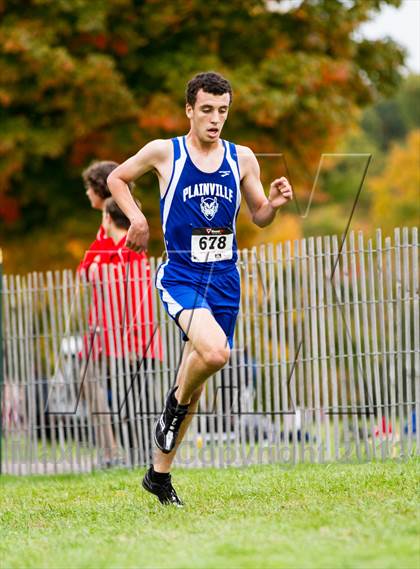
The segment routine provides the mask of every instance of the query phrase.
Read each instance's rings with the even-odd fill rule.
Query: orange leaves
[[[97,48],[101,50],[105,49],[107,45],[107,38],[105,34],[104,33],[100,33],[92,36],[92,44]]]
[[[0,218],[7,224],[11,224],[15,222],[19,219],[20,215],[20,209],[19,204],[17,199],[7,195],[0,195]]]
[[[121,38],[116,37],[111,40],[110,45],[111,49],[119,56],[123,56],[128,54],[129,52],[129,46],[127,42]]]
[[[321,69],[321,74],[322,82],[326,84],[344,84],[348,83],[349,79],[351,78],[350,65],[348,62],[337,61],[332,61],[323,65]]]
[[[90,156],[96,155],[99,160],[101,158],[99,150],[103,145],[104,133],[95,133],[82,138],[74,142],[69,159],[71,165],[78,168],[82,168],[84,164],[88,161]]]
[[[6,107],[10,105],[11,101],[11,97],[10,93],[7,92],[6,89],[0,88],[0,106]]]
[[[187,124],[183,108],[173,101],[168,95],[162,94],[155,94],[150,100],[140,111],[138,117],[138,123],[141,129],[145,129],[152,133],[156,133],[160,132],[167,133],[173,133],[180,129],[186,128]]]
[[[82,32],[72,37],[72,45],[77,46],[91,46],[101,51],[105,50],[108,44],[108,40],[107,36],[103,33],[94,33]]]

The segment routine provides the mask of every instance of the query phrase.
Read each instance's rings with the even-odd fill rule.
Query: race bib
[[[232,259],[233,255],[233,231],[228,228],[196,228],[192,230],[191,245],[191,258],[193,262],[201,263],[206,262],[215,262]]]

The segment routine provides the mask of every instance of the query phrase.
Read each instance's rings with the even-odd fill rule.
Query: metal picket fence
[[[420,450],[420,358],[418,236],[416,228],[405,228],[384,239],[379,229],[374,239],[365,239],[362,233],[351,233],[343,243],[335,236],[312,238],[240,251],[238,263],[242,284],[241,308],[235,332],[235,344],[228,366],[208,381],[198,412],[177,457],[178,466],[218,466],[307,461],[315,462],[381,459],[414,455]],[[82,472],[115,466],[142,466],[150,461],[153,422],[174,379],[182,351],[181,333],[166,314],[155,291],[148,297],[145,267],[136,265],[130,276],[106,268],[94,283],[69,270],[2,277],[2,316],[3,380],[1,414],[1,470],[11,474]],[[142,306],[146,349],[136,344],[133,307]],[[108,341],[115,347],[113,355],[97,348]],[[152,281],[159,261],[149,259]],[[157,355],[161,341],[163,357]]]

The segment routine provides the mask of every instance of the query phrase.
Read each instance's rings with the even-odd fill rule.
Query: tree
[[[419,165],[420,149],[420,130],[412,130],[404,144],[395,144],[390,151],[385,169],[382,174],[372,179],[369,185],[373,198],[372,214],[373,222],[376,227],[381,227],[385,233],[392,235],[393,227],[418,226],[420,219],[420,169]]]
[[[392,152],[392,145],[398,142],[402,143],[413,128],[420,128],[419,110],[416,101],[420,96],[420,76],[412,75],[405,78],[395,95],[389,99],[382,99],[362,112],[359,126],[348,132],[336,150],[345,156],[332,157],[325,161],[314,199],[314,206],[309,217],[304,224],[304,235],[336,233],[340,234],[352,208],[353,202],[361,181],[366,158],[356,155],[361,153],[370,154],[372,158],[352,222],[352,229],[372,230],[382,225],[379,215],[372,215],[372,211],[377,209],[376,199],[382,197],[369,190],[370,180],[384,177]],[[415,198],[411,206],[416,207],[416,196],[412,193],[405,197]],[[410,171],[414,173],[414,164]]]
[[[400,88],[393,98],[380,101],[364,112],[361,123],[364,130],[381,150],[388,150],[391,144],[396,141],[402,141],[407,135],[410,130],[420,128],[420,106],[418,102],[420,99],[420,75],[412,75],[407,77],[402,83]]]
[[[356,28],[386,4],[399,5],[401,0],[365,0],[361,2],[345,0],[305,0],[289,8],[283,0],[232,0],[223,3],[200,0],[77,0],[12,0],[0,3],[0,216],[6,222],[0,236],[18,237],[46,226],[63,240],[62,226],[71,227],[66,220],[77,219],[76,230],[81,236],[94,231],[79,178],[80,170],[95,158],[123,160],[151,137],[169,137],[187,128],[183,108],[184,84],[193,73],[205,69],[217,69],[231,80],[235,91],[234,110],[228,123],[225,137],[251,146],[256,152],[286,152],[296,182],[305,179],[304,171],[317,163],[321,150],[332,150],[336,141],[354,119],[357,109],[396,89],[403,60],[403,50],[393,42],[360,40],[355,37]],[[158,235],[158,203],[155,181],[150,178],[141,181],[141,199],[152,226],[152,235]],[[279,172],[278,162],[266,167],[267,178]],[[151,244],[152,253],[161,250],[159,236]],[[68,266],[71,254],[61,261]]]

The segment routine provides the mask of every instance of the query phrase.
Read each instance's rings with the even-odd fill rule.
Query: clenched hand
[[[126,241],[126,247],[136,252],[141,252],[146,250],[148,245],[149,237],[149,228],[147,222],[140,223],[132,223],[128,231]]]
[[[291,185],[285,177],[280,178],[276,179],[271,183],[270,188],[268,199],[273,209],[276,209],[293,199],[293,191]]]

